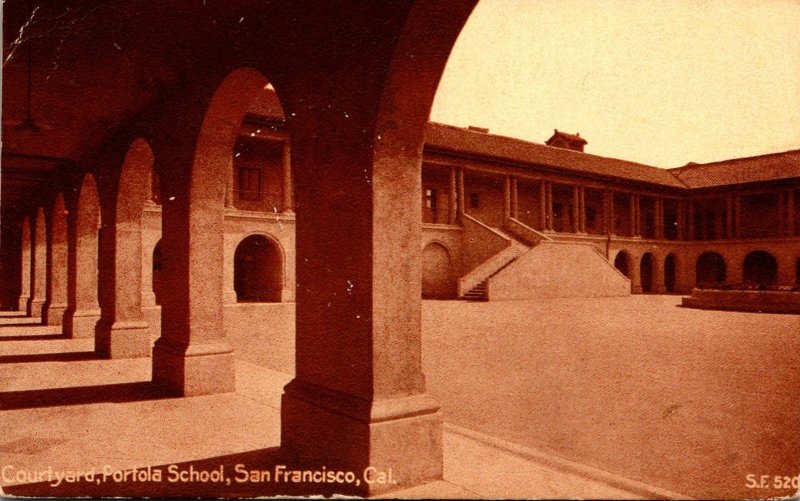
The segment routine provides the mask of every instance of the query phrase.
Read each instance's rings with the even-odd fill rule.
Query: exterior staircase
[[[591,243],[557,241],[510,217],[502,228],[490,227],[470,217],[471,228],[482,237],[494,254],[483,252],[481,261],[458,280],[458,297],[465,300],[478,301],[527,299],[547,297],[610,297],[630,294],[630,281],[623,275]]]

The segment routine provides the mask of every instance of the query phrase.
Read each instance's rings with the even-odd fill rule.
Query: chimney
[[[584,147],[587,143],[586,139],[581,138],[579,133],[571,134],[561,132],[555,129],[553,134],[545,143],[546,145],[554,147],[582,152],[584,151]]]

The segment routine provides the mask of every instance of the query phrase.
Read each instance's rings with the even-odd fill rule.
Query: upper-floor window
[[[437,207],[437,189],[425,189],[425,208],[436,209]]]
[[[238,172],[238,195],[240,200],[259,201],[261,200],[261,169],[252,167],[239,167]]]

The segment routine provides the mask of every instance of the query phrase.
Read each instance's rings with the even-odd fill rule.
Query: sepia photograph
[[[5,0],[2,4],[3,55],[0,178],[0,498],[126,498],[206,499],[339,497],[405,499],[797,499],[800,495],[800,0]]]

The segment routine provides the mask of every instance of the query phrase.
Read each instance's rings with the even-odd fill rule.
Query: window
[[[591,207],[588,207],[584,210],[586,210],[585,216],[586,220],[586,224],[592,228],[595,224],[597,215],[595,209]]]
[[[437,189],[425,189],[425,208],[436,209],[437,207]]]
[[[261,198],[261,169],[249,167],[240,167],[238,170],[238,191],[239,199],[242,200],[259,201]]]
[[[469,200],[470,198],[470,207],[473,208],[478,208],[479,206],[479,195],[476,193],[470,193]]]

